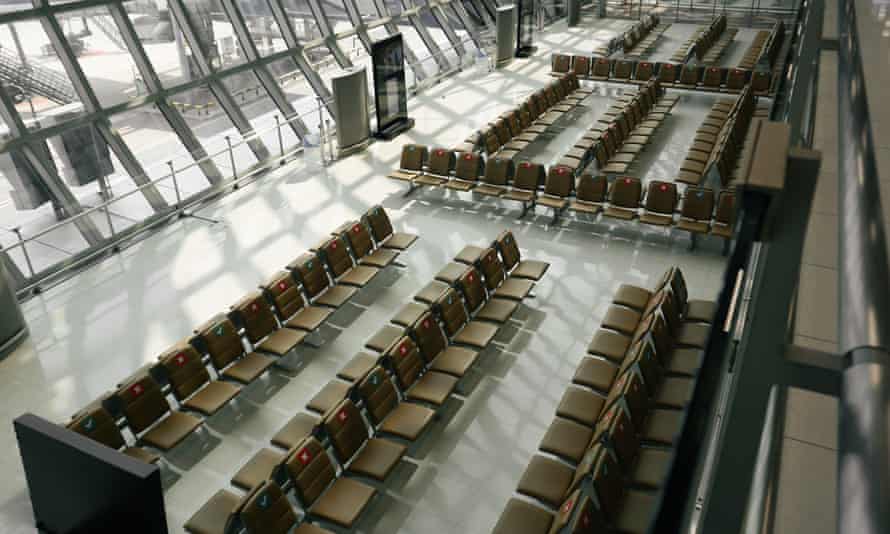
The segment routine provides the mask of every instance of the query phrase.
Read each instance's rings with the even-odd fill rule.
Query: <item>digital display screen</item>
[[[403,40],[401,34],[396,34],[383,40],[372,43],[373,74],[375,90],[375,99],[378,130],[382,130],[396,121],[407,118],[407,97],[405,76]]]

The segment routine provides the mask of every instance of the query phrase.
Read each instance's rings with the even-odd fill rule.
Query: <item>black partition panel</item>
[[[533,54],[535,50],[534,37],[536,23],[535,0],[516,0],[515,4],[517,8],[517,38],[516,53],[518,57],[527,57]]]
[[[371,50],[378,134],[397,127],[408,120],[407,111],[407,94],[405,73],[403,40],[401,34],[395,34],[387,38],[373,43]]]
[[[15,419],[14,426],[37,527],[43,532],[55,534],[106,533],[151,534],[168,534],[159,467],[136,460],[81,435],[31,414],[26,414]]]

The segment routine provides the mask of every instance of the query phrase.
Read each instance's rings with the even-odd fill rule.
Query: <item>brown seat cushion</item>
[[[569,201],[565,199],[561,198],[554,197],[548,196],[539,196],[537,202],[538,204],[547,207],[560,211],[564,209],[569,206]]]
[[[513,314],[518,307],[518,302],[501,299],[491,299],[475,314],[475,318],[484,320],[488,320],[500,323],[506,322]]]
[[[428,306],[415,302],[408,302],[403,306],[391,320],[392,323],[405,327],[408,327],[416,323],[425,312],[429,309]]]
[[[433,419],[436,412],[422,405],[404,402],[397,405],[393,411],[389,414],[379,427],[379,431],[390,434],[412,441],[416,440],[419,436]]]
[[[435,275],[435,279],[450,284],[455,283],[468,268],[467,264],[452,262],[450,262]]]
[[[630,346],[631,338],[615,332],[601,329],[597,331],[588,347],[587,352],[591,354],[602,356],[614,362],[619,363],[623,360]]]
[[[287,422],[271,439],[271,443],[276,446],[286,449],[290,449],[312,433],[314,429],[320,422],[318,418],[312,415],[304,413],[298,413]]]
[[[640,222],[647,224],[658,226],[670,226],[673,222],[673,217],[666,215],[661,215],[649,212],[647,212],[640,216]]]
[[[510,274],[514,277],[529,279],[537,281],[541,279],[548,269],[550,265],[548,262],[533,260],[522,260],[519,263]]]
[[[552,513],[520,499],[511,498],[508,502],[491,534],[548,534],[554,519]]]
[[[375,489],[358,481],[347,478],[337,478],[327,491],[320,496],[308,510],[309,514],[332,522],[346,528],[351,528],[370,502],[376,493]]]
[[[693,348],[676,348],[665,356],[659,356],[662,360],[666,369],[670,372],[690,376],[694,376],[700,367],[704,354],[704,350]]]
[[[484,249],[480,247],[472,245],[466,245],[454,258],[455,261],[466,264],[472,264],[479,260],[484,251]]]
[[[379,273],[379,269],[369,266],[359,265],[349,270],[347,274],[340,278],[338,282],[351,286],[362,287],[366,285]]]
[[[598,213],[602,208],[600,205],[582,201],[575,200],[570,202],[569,207],[570,210],[575,211],[581,213],[593,214],[594,215]]]
[[[416,235],[396,232],[384,239],[380,246],[389,249],[404,250],[410,247],[418,238]]]
[[[130,457],[146,463],[153,464],[160,460],[160,456],[140,447],[127,447],[121,452]]]
[[[231,514],[238,505],[240,501],[240,497],[226,490],[218,490],[184,525],[185,530],[193,534],[225,534],[227,523]]]
[[[559,507],[566,497],[565,493],[571,485],[575,470],[564,463],[557,460],[539,455],[535,455],[530,461],[517,486],[517,492],[526,495],[536,498],[554,507]]]
[[[345,382],[337,380],[331,380],[305,405],[308,410],[316,412],[320,414],[324,414],[334,407],[347,396],[351,385]]]
[[[704,348],[707,342],[707,338],[710,331],[710,325],[697,323],[683,323],[676,335],[676,344],[682,347],[687,346],[697,348]]]
[[[307,522],[303,522],[294,530],[292,534],[335,534],[330,531],[317,526]]]
[[[232,485],[244,490],[249,491],[270,478],[276,466],[282,463],[284,459],[284,455],[263,447],[238,470],[231,480]]]
[[[147,444],[164,451],[168,451],[177,445],[202,424],[202,420],[192,415],[176,411],[171,411],[169,415],[139,438]]]
[[[431,370],[448,374],[457,377],[463,377],[467,371],[475,362],[478,358],[479,352],[462,347],[453,346],[449,346],[437,355],[430,365]]]
[[[320,295],[315,301],[317,304],[336,308],[341,306],[355,294],[358,289],[341,285],[337,285],[330,288]]]
[[[603,392],[607,392],[611,386],[618,371],[618,367],[602,359],[585,356],[578,365],[572,379],[573,383],[585,386]]]
[[[399,462],[406,452],[406,447],[388,440],[376,438],[372,438],[367,441],[366,446],[358,453],[348,467],[348,471],[380,481],[384,481]]]
[[[646,534],[649,530],[649,526],[657,501],[656,494],[645,493],[637,490],[631,490],[626,493],[623,501],[614,521],[617,530],[624,533],[633,534]]]
[[[605,398],[585,389],[571,386],[566,389],[556,410],[556,414],[561,417],[574,420],[591,428],[595,426],[603,407],[605,403]]]
[[[497,333],[498,327],[488,323],[472,320],[453,338],[453,342],[457,344],[463,344],[479,348],[485,348],[491,341]]]
[[[287,328],[281,328],[273,332],[265,339],[256,346],[257,350],[274,354],[279,356],[283,356],[287,354],[303,341],[308,334],[304,331]]]
[[[404,328],[391,325],[384,325],[366,342],[365,347],[372,350],[382,353],[389,349],[404,333]]]
[[[440,281],[434,280],[426,285],[421,291],[414,295],[414,299],[427,304],[431,304],[437,300],[449,287],[448,285]]]
[[[353,357],[345,366],[338,371],[337,377],[350,382],[355,382],[364,377],[377,363],[378,358],[364,352],[360,352]]]
[[[609,307],[601,325],[605,328],[617,331],[627,335],[632,335],[639,324],[642,315],[640,312],[624,306],[618,305],[613,305]]]
[[[702,222],[694,221],[686,219],[681,219],[676,222],[676,228],[694,233],[705,234],[709,232],[709,226],[708,222]]]
[[[499,197],[504,195],[507,190],[503,187],[486,184],[478,185],[474,190],[474,192],[484,195],[488,196],[492,196]]]
[[[555,417],[538,447],[541,451],[550,453],[573,462],[577,463],[581,460],[593,437],[593,430],[584,425],[559,417]]]
[[[638,215],[636,210],[625,209],[611,206],[609,206],[604,209],[603,214],[608,217],[624,220],[633,220]]]
[[[245,384],[252,382],[275,363],[275,359],[269,356],[260,354],[252,351],[242,358],[238,360],[231,366],[222,371],[223,376]]]
[[[670,464],[672,454],[668,451],[657,449],[643,448],[640,451],[635,464],[630,474],[631,479],[638,484],[654,488],[658,488],[662,486],[666,478]]]
[[[655,397],[656,404],[673,408],[684,409],[691,399],[694,383],[693,379],[678,377],[670,377],[664,379],[658,387]]]
[[[651,410],[643,425],[641,436],[644,441],[649,441],[665,445],[672,445],[682,429],[682,418],[684,412],[680,410],[662,409]]]
[[[438,406],[442,405],[454,390],[458,381],[456,377],[437,372],[428,372],[421,377],[407,392],[407,398],[427,402]]]
[[[644,310],[652,296],[652,292],[644,288],[639,287],[627,284],[621,284],[613,299],[613,303],[620,304],[638,310]]]
[[[712,301],[696,300],[690,300],[687,302],[686,311],[684,317],[684,321],[705,322],[710,323],[716,310],[716,303]]]
[[[230,383],[217,381],[211,381],[207,385],[185,401],[182,406],[197,411],[207,416],[212,415],[225,405],[241,391],[241,387]]]
[[[507,298],[513,300],[521,300],[527,297],[534,287],[534,281],[526,280],[510,277],[501,284],[495,291],[493,296]]]
[[[394,262],[399,257],[399,252],[396,250],[380,248],[366,255],[360,259],[360,265],[367,265],[380,268],[388,266]]]
[[[327,308],[316,306],[307,306],[302,309],[285,323],[285,327],[311,331],[316,329],[334,312]]]

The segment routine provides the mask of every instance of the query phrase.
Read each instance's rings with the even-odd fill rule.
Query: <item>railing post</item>
[[[172,160],[168,160],[167,164],[170,168],[170,172],[173,183],[176,199],[176,211],[181,213],[182,206],[180,189],[179,188],[178,181],[173,162]]]
[[[282,165],[285,163],[284,158],[284,151],[283,138],[282,136],[280,119],[278,114],[274,115],[276,125],[276,129],[279,146],[280,152],[280,164]]]
[[[21,232],[21,228],[17,226],[11,230],[17,235],[18,241],[24,256],[29,272],[29,277],[33,277],[35,273],[31,260],[26,248],[26,244],[22,236]]]
[[[225,140],[227,144],[229,155],[230,162],[232,169],[232,176],[235,183],[234,187],[237,189],[237,171],[234,158],[233,149],[230,136],[225,136]]]

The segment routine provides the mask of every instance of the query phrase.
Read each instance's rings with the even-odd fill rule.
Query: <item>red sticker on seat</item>
[[[177,365],[181,367],[184,366],[187,361],[187,357],[184,353],[180,353],[175,356],[174,361]]]
[[[631,184],[631,180],[632,181],[630,178],[625,178],[624,182],[626,183],[624,184]]]
[[[473,155],[468,153],[464,157],[465,160],[469,161],[473,159]]]
[[[440,149],[436,151],[436,155],[439,156],[443,156],[444,154],[444,150]]]
[[[337,414],[337,418],[340,422],[344,422],[348,419],[348,415],[345,409],[343,409]]]
[[[574,499],[571,499],[565,503],[563,507],[563,513],[567,514],[570,513],[574,505]]]
[[[358,233],[360,232],[360,228],[359,225],[355,225],[353,228],[353,232],[357,234]]]
[[[712,68],[711,67],[710,72],[714,73],[718,71],[717,70],[716,68]]]
[[[523,162],[522,165],[523,168],[527,168],[526,169],[531,167],[531,163],[529,162]]]
[[[430,327],[430,323],[429,319],[425,319],[422,324],[422,325],[424,329],[428,329]]]
[[[408,350],[407,342],[405,343],[404,343],[399,347],[399,351],[402,356],[403,354],[403,356],[407,354]]]
[[[142,384],[141,383],[137,383],[130,387],[129,392],[135,397],[137,397],[144,393],[144,388]]]
[[[582,519],[582,524],[585,528],[590,526],[591,522],[590,516],[589,512],[583,514]]]
[[[331,250],[336,250],[337,248],[337,243],[336,241],[332,243],[330,247]]]
[[[660,186],[660,190],[664,192],[668,191],[668,185],[666,184],[661,184]]]
[[[474,281],[474,277],[473,273],[469,273],[467,277],[468,281],[472,282]]]
[[[279,289],[279,290],[283,291],[287,289],[288,286],[286,282],[284,281],[280,281],[278,285]]]
[[[488,256],[488,261],[493,262],[495,260],[494,253],[490,253]]]
[[[306,447],[299,452],[298,456],[298,460],[305,466],[310,463],[312,459],[312,454]]]
[[[565,174],[566,170],[565,168],[559,167],[561,168],[557,168],[557,174],[561,175]]]
[[[253,302],[250,307],[250,310],[253,312],[257,312],[259,309],[259,305],[255,302]]]

